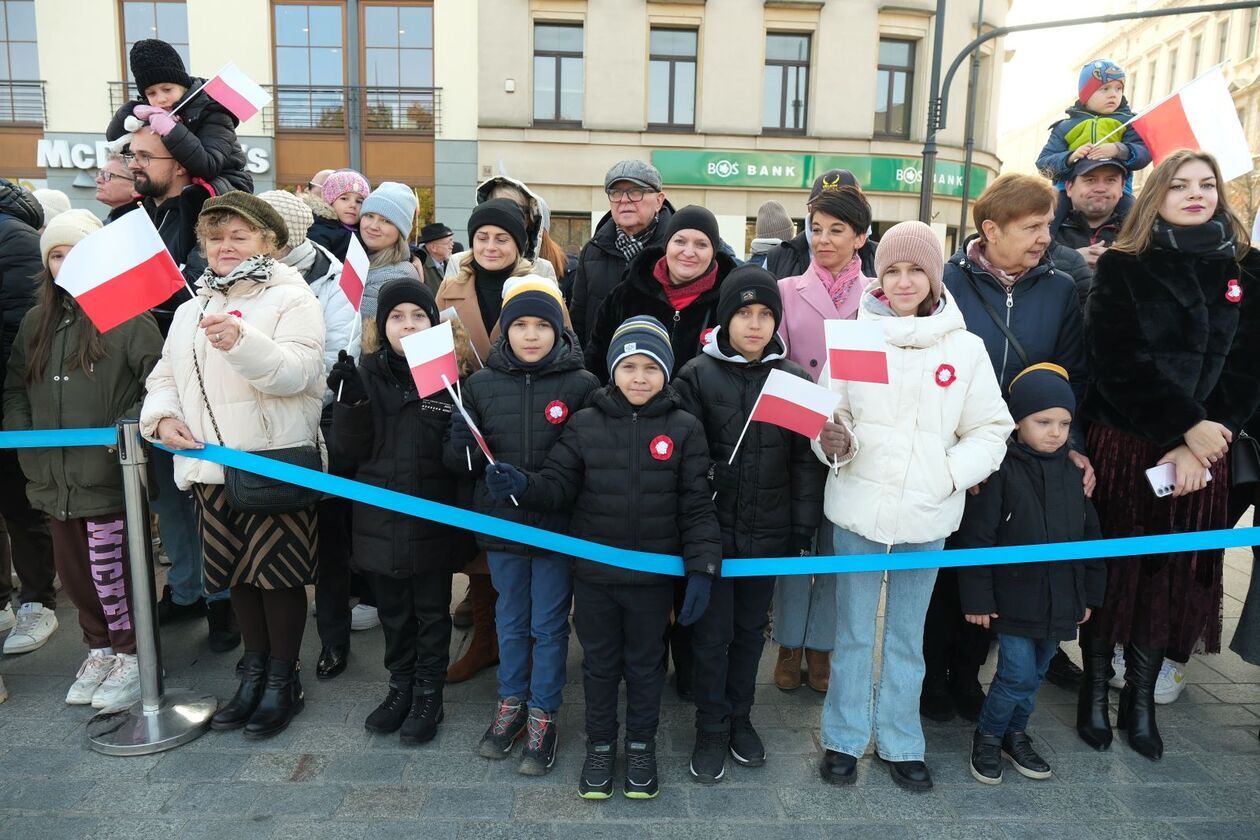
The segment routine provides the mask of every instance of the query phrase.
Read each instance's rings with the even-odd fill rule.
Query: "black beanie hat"
[[[383,341],[386,333],[385,327],[389,314],[394,307],[403,303],[412,303],[423,309],[430,321],[431,326],[439,325],[441,319],[433,292],[424,284],[417,279],[397,279],[386,282],[378,291],[377,309],[375,317],[379,335]]]
[[[717,219],[708,209],[697,205],[689,205],[675,212],[671,218],[665,234],[665,243],[669,242],[677,232],[688,229],[697,230],[707,236],[715,253],[719,247],[721,241]]]
[[[782,301],[777,282],[769,271],[756,265],[746,264],[730,272],[720,287],[716,313],[718,322],[724,334],[728,333],[730,320],[739,309],[750,304],[763,304],[773,313],[776,332],[782,320]]]
[[[1076,411],[1076,401],[1065,369],[1052,363],[1039,363],[1024,369],[1010,382],[1008,406],[1013,419],[1017,422],[1032,414],[1056,407],[1064,408],[1073,416]]]
[[[193,81],[187,72],[180,56],[173,46],[159,39],[144,39],[135,43],[130,51],[129,60],[132,75],[141,98],[143,98],[145,89],[153,85],[163,83],[175,83],[191,89]]]
[[[469,217],[467,228],[470,237],[474,237],[479,228],[488,225],[492,225],[502,228],[511,236],[521,257],[526,253],[527,236],[525,219],[519,205],[509,199],[495,198],[484,202],[475,207]]]

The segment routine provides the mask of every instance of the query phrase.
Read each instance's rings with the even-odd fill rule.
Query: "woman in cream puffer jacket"
[[[942,290],[943,252],[934,232],[921,222],[903,222],[891,228],[880,242],[875,257],[878,278],[865,289],[857,319],[883,326],[889,381],[885,384],[832,380],[826,368],[818,381],[840,395],[840,405],[813,448],[821,460],[832,466],[825,490],[824,514],[835,524],[835,554],[846,555],[938,551],[961,522],[966,492],[999,468],[1013,424],[982,340],[968,332],[959,308]],[[823,778],[839,785],[854,781],[856,764],[874,733],[877,751],[897,785],[915,791],[932,787],[917,702],[924,674],[922,651],[923,623],[937,573],[936,568],[837,574],[837,627],[831,667],[845,678],[831,680],[822,716]],[[877,612],[886,575],[887,585],[881,674],[875,699],[872,684]]]

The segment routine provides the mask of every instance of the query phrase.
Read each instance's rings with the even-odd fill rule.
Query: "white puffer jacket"
[[[319,300],[326,330],[324,355],[325,373],[330,372],[343,349],[357,360],[360,354],[361,332],[358,314],[340,286],[340,276],[344,266],[331,252],[313,240],[305,239],[285,256],[282,262],[298,271],[308,283],[309,287]],[[309,276],[318,258],[327,268],[318,276]],[[325,406],[331,403],[335,396],[326,388],[322,399]]]
[[[147,379],[140,431],[147,440],[156,441],[158,421],[170,417],[185,421],[195,439],[248,451],[316,444],[325,376],[323,355],[325,330],[320,303],[296,269],[276,263],[266,283],[240,279],[225,293],[212,291],[199,282],[196,299],[185,302],[177,309],[159,361]],[[205,314],[240,313],[241,337],[229,351],[215,350],[200,327],[203,305]],[[194,484],[223,484],[223,468],[207,461],[175,457],[175,481],[182,490]],[[218,442],[194,369],[193,352],[200,365],[206,393],[225,440]]]
[[[961,312],[946,293],[933,315],[925,317],[896,317],[883,300],[877,280],[865,289],[857,319],[883,321],[887,345],[889,384],[832,381],[825,366],[818,382],[842,396],[835,417],[851,431],[854,445],[828,476],[823,510],[830,521],[865,538],[886,545],[933,542],[950,536],[960,524],[967,490],[999,468],[1013,424],[982,340],[967,331]],[[816,440],[813,448],[822,462],[832,465]]]

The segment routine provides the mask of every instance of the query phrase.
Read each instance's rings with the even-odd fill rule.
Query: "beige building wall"
[[[457,0],[437,0],[434,4],[434,84],[442,89],[442,102],[440,138],[446,140],[475,140],[477,135],[479,63],[475,40],[478,29],[478,8],[476,3]]]
[[[107,82],[121,79],[120,34],[116,3],[84,2],[80,0],[36,0],[35,9],[41,79],[45,80],[46,120],[48,131],[101,133],[112,115],[109,105]]]
[[[272,4],[253,0],[216,0],[209,2],[187,2],[190,60],[189,74],[199,77],[210,77],[229,61],[233,62],[250,78],[262,86],[272,84]],[[237,128],[238,136],[263,135],[261,112]]]

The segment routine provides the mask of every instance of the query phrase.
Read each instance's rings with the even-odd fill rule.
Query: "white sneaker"
[[[360,603],[353,607],[351,619],[351,629],[354,631],[366,630],[378,626],[380,622],[377,608]]]
[[[94,693],[91,703],[94,708],[113,710],[127,707],[140,699],[140,683],[137,656],[125,654],[116,654],[114,666]]]
[[[1125,676],[1126,670],[1123,646],[1117,645],[1114,650],[1112,662],[1113,675],[1109,680],[1109,686],[1118,689],[1122,689],[1125,683]]]
[[[65,702],[69,705],[90,705],[98,688],[115,666],[117,661],[115,655],[96,652],[92,652],[84,661],[78,671],[76,679],[66,695]]]
[[[12,608],[11,604],[6,604],[4,608],[0,611],[0,633],[6,632],[14,627],[16,622],[15,614]]]
[[[41,648],[58,626],[58,621],[53,611],[45,608],[40,603],[25,603],[20,608],[16,617],[15,627],[5,641],[3,648],[4,654],[14,654],[30,652]]]
[[[1155,704],[1169,704],[1175,701],[1181,694],[1185,687],[1185,676],[1180,663],[1164,658],[1156,683],[1154,694]]]

